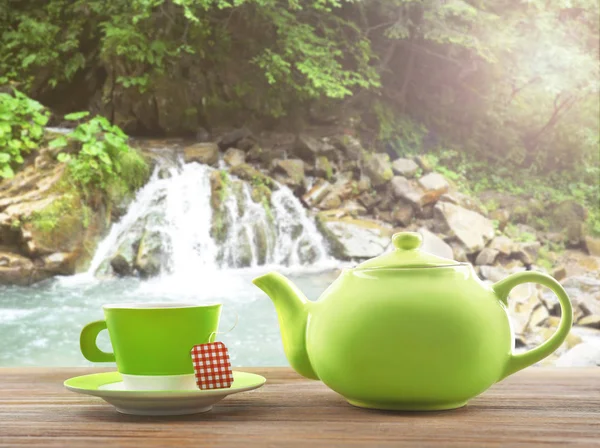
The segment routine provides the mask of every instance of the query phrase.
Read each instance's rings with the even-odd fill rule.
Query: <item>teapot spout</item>
[[[310,308],[312,304],[298,288],[284,276],[276,272],[271,272],[253,280],[254,284],[265,292],[272,300],[276,308],[285,354],[292,368],[304,377],[312,379],[318,379],[311,365],[306,348],[306,330]]]

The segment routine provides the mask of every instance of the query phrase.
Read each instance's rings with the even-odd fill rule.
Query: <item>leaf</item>
[[[70,161],[71,159],[71,155],[66,153],[60,153],[59,155],[58,153],[57,160],[60,162],[66,163]]]
[[[66,137],[59,137],[49,142],[49,148],[57,148],[64,147],[68,145],[68,141]]]
[[[10,166],[8,165],[4,165],[0,171],[0,177],[6,178],[10,178],[14,177],[14,172]]]
[[[64,116],[64,119],[67,120],[72,121],[76,121],[81,119],[87,117],[90,113],[86,111],[81,111],[83,112],[77,112],[68,114]]]
[[[11,158],[9,154],[5,153],[0,153],[0,163],[4,163],[9,162]]]

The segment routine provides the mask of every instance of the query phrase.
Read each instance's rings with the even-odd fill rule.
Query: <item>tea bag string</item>
[[[239,320],[239,316],[238,311],[234,310],[236,318],[234,323],[232,327],[229,330],[221,332],[219,331],[213,331],[210,335],[208,339],[208,343],[216,342],[215,341],[216,335],[223,335],[228,333],[234,330],[237,325]]]

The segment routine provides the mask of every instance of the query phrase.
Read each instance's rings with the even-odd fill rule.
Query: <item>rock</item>
[[[526,253],[532,261],[533,261],[537,260],[539,252],[541,248],[541,243],[537,241],[533,241],[535,242],[529,242],[521,243],[520,246],[520,251],[522,251]]]
[[[142,277],[150,277],[158,275],[160,273],[162,253],[162,240],[160,232],[145,230],[141,239],[135,262],[135,267]]]
[[[422,235],[423,241],[421,247],[422,250],[431,254],[437,255],[437,256],[449,259],[454,259],[453,249],[442,239],[424,227],[422,227],[417,230]]]
[[[19,285],[23,286],[31,284],[33,279],[35,268],[33,262],[28,258],[18,254],[9,252],[0,252],[0,285]]]
[[[501,254],[508,256],[517,250],[517,246],[513,240],[503,235],[501,235],[493,238],[491,242],[488,247],[497,250]]]
[[[332,179],[334,170],[333,166],[327,157],[324,156],[320,156],[316,158],[315,164],[314,175],[318,177],[330,180]]]
[[[557,280],[560,281],[566,278],[567,274],[566,269],[565,267],[561,265],[562,266],[555,267],[552,271],[551,275]]]
[[[359,161],[357,160],[362,160],[365,151],[362,145],[358,139],[352,136],[348,135],[343,135],[335,138],[334,142],[344,153],[349,159]]]
[[[510,274],[507,270],[500,266],[483,265],[479,267],[479,273],[482,278],[489,280],[494,283],[501,280],[505,278]]]
[[[576,247],[580,245],[584,240],[585,228],[585,224],[582,222],[578,222],[572,221],[567,226],[566,239],[567,245],[572,247]]]
[[[392,169],[394,173],[406,178],[410,178],[414,177],[419,167],[413,160],[403,158],[399,158],[392,162]]]
[[[600,257],[600,238],[587,235],[585,237],[585,245],[588,253],[593,256]]]
[[[465,248],[460,243],[451,241],[449,244],[452,249],[453,253],[453,259],[459,262],[469,262]]]
[[[417,217],[421,219],[429,220],[432,219],[434,214],[433,209],[434,205],[432,204],[428,204],[419,209],[417,209]]]
[[[221,136],[217,142],[218,146],[221,150],[225,150],[236,145],[240,141],[245,138],[249,138],[252,134],[250,130],[244,127],[243,127],[229,132]]]
[[[237,166],[245,163],[246,153],[239,149],[234,148],[230,148],[224,153],[223,159],[226,164],[230,166]]]
[[[418,181],[420,185],[424,190],[427,197],[427,203],[433,203],[437,201],[442,194],[446,193],[449,189],[449,185],[446,179],[442,175],[438,173],[432,172],[420,178]]]
[[[379,255],[387,249],[391,242],[392,228],[380,222],[368,220],[361,220],[349,218],[336,219],[332,219],[320,213],[318,217],[319,226],[329,242],[333,254],[336,258],[348,260],[358,258],[371,258]]]
[[[561,356],[556,362],[555,366],[566,367],[593,367],[600,366],[600,338],[596,338],[582,343],[574,347]]]
[[[211,140],[211,136],[210,132],[205,129],[206,128],[200,126],[196,131],[196,136],[195,134],[196,141],[201,143],[210,142]]]
[[[303,160],[314,161],[320,156],[332,157],[335,153],[335,147],[328,143],[320,141],[310,135],[302,133],[298,135],[294,149],[294,153]]]
[[[295,189],[299,188],[303,189],[305,186],[305,181],[304,162],[299,159],[289,159],[285,160],[277,159],[272,162],[272,169],[275,176],[279,181]]]
[[[318,209],[319,208],[323,210],[338,209],[341,204],[341,198],[337,193],[332,191],[328,193],[318,205]]]
[[[184,148],[184,163],[190,163],[195,162],[208,165],[216,165],[219,158],[219,147],[214,143],[197,143],[192,145],[191,145]]]
[[[364,193],[362,192],[370,191],[372,187],[370,178],[368,177],[369,176],[361,175],[357,183],[357,187],[358,193]]]
[[[341,208],[345,211],[347,215],[354,217],[367,214],[367,209],[356,201],[348,200],[343,203]]]
[[[426,157],[422,155],[414,156],[414,160],[419,166],[423,171],[425,173],[430,173],[433,169],[429,161]]]
[[[478,213],[463,208],[447,202],[438,202],[434,208],[434,217],[441,228],[441,232],[446,233],[457,238],[465,247],[467,254],[471,254],[479,251],[483,249],[488,241],[492,239],[495,234],[495,230],[491,221]]]
[[[392,219],[395,224],[405,227],[409,226],[413,219],[414,215],[414,210],[412,206],[408,203],[400,202],[393,207],[392,212]]]
[[[75,269],[74,263],[77,255],[73,253],[57,252],[46,256],[42,258],[43,262],[43,269],[47,271],[53,275],[70,275],[74,273]]]
[[[133,269],[126,258],[121,254],[116,254],[110,261],[110,265],[115,275],[120,277],[124,277],[133,275]]]
[[[449,202],[453,204],[458,205],[468,210],[474,211],[485,216],[486,212],[484,208],[478,198],[474,197],[455,191],[451,193],[446,193],[439,197],[439,201],[444,202]]]
[[[364,165],[366,174],[371,180],[372,186],[377,187],[383,185],[390,181],[393,177],[393,174],[389,157],[389,155],[385,153],[377,153],[371,154],[365,153],[364,158]]]
[[[551,214],[551,220],[552,228],[560,230],[563,229],[572,223],[584,223],[588,215],[586,208],[579,203],[573,200],[565,200],[553,208]]]
[[[503,232],[510,219],[510,214],[508,210],[502,209],[498,209],[489,213],[489,218],[493,221],[498,221],[498,229]]]
[[[486,247],[480,251],[475,261],[475,265],[493,265],[495,262],[499,254],[498,250],[492,248]]]
[[[271,197],[272,192],[270,188],[265,185],[257,185],[252,187],[251,194],[251,199],[256,203],[264,203],[265,200],[270,203]]]
[[[287,156],[287,152],[283,149],[269,148],[271,149],[263,149],[263,147],[259,145],[255,145],[246,153],[246,162],[250,162],[257,163],[265,167],[270,167],[274,159],[285,159]]]
[[[425,193],[419,185],[401,176],[394,176],[391,182],[393,194],[396,198],[405,200],[412,204],[417,208],[420,208],[427,203]]]
[[[364,191],[358,198],[359,202],[368,210],[372,210],[375,206],[381,202],[382,198],[373,191]]]
[[[588,327],[600,330],[600,315],[591,315],[584,317],[577,321],[577,325],[580,326]]]
[[[331,184],[323,179],[318,179],[312,187],[302,196],[302,200],[307,207],[312,208],[318,205],[323,199],[331,190]]]
[[[230,172],[232,174],[255,185],[264,185],[272,189],[276,189],[277,185],[273,179],[260,171],[245,163],[237,166],[231,167]]]

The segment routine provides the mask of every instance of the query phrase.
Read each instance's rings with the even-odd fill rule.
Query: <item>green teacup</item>
[[[217,332],[221,308],[221,304],[198,305],[171,303],[140,304],[115,304],[103,306],[105,320],[93,322],[84,327],[80,336],[81,351],[85,358],[93,362],[116,362],[118,370],[122,375],[125,388],[139,390],[178,390],[195,388],[195,380],[190,351],[194,345],[208,342],[212,334]],[[104,329],[108,330],[114,353],[105,353],[96,346],[97,335]]]

